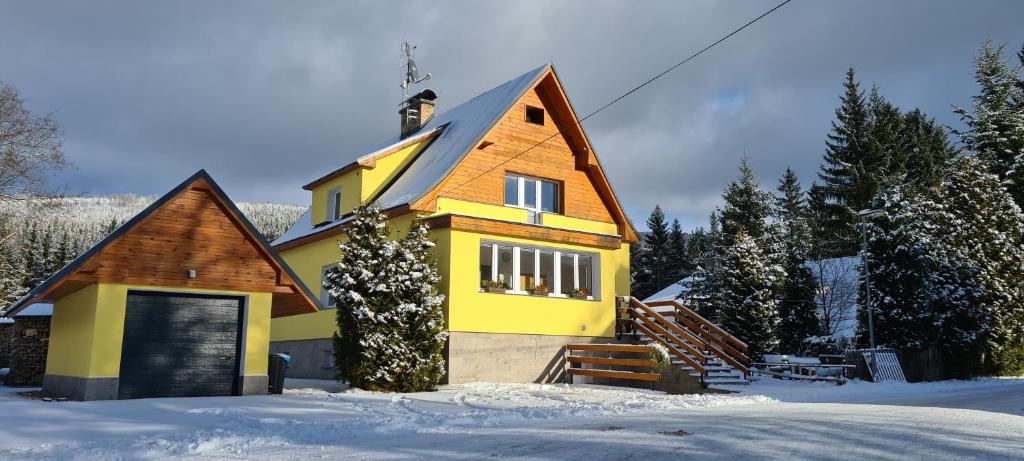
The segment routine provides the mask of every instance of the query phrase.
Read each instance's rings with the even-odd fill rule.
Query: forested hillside
[[[70,197],[0,202],[0,309],[8,305],[54,272],[62,267],[154,201],[158,197],[143,197],[131,195],[117,195],[100,197]],[[304,206],[268,203],[242,203],[236,205],[268,240],[272,240],[284,232],[304,211]]]

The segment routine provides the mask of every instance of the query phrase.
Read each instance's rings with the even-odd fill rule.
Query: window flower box
[[[529,290],[529,293],[534,296],[547,296],[551,293],[549,289],[545,284],[541,284]]]
[[[506,293],[510,288],[507,284],[503,282],[499,282],[491,280],[485,280],[481,282],[481,291],[489,293]]]
[[[591,294],[588,289],[583,288],[578,290],[570,290],[568,294],[571,298],[575,299],[586,300],[590,299]]]

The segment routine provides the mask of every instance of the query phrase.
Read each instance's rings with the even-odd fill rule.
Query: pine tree
[[[724,244],[731,245],[735,240],[735,236],[742,232],[755,239],[760,239],[766,234],[767,226],[767,220],[770,215],[773,200],[770,194],[760,189],[760,184],[749,163],[748,159],[744,158],[739,167],[740,177],[727,185],[723,194],[724,205],[721,211],[721,231]]]
[[[71,239],[67,230],[65,229],[58,240],[57,245],[54,249],[51,263],[50,273],[55,273],[69,263],[76,257],[76,253],[73,248],[74,244]]]
[[[709,230],[706,234],[706,249],[702,254],[697,267],[694,272],[692,277],[686,281],[680,295],[680,299],[699,314],[717,324],[721,324],[721,305],[719,284],[720,254],[722,250],[722,239],[719,227],[720,219],[717,212],[713,211],[709,216]]]
[[[960,317],[946,328],[949,343],[978,343],[982,353],[964,361],[971,364],[983,364],[985,374],[1016,375],[1024,374],[1024,214],[1004,187],[998,175],[986,172],[979,159],[965,158],[957,162],[954,172],[947,181],[945,205],[952,218],[949,226],[941,229],[941,235],[956,252],[951,258],[970,267],[971,282],[960,289],[978,288],[976,306],[965,313],[955,313]],[[975,374],[970,370],[964,370],[963,374]]]
[[[668,244],[670,259],[670,278],[673,282],[677,281],[690,274],[693,269],[693,264],[689,260],[687,251],[686,238],[678,219],[673,219],[669,232]]]
[[[991,41],[986,41],[974,59],[976,69],[975,79],[979,87],[979,94],[973,97],[973,112],[957,107],[955,111],[967,127],[966,131],[957,131],[965,148],[976,153],[988,165],[988,170],[997,175],[1019,206],[1024,205],[1024,102],[1024,90],[1019,87],[1020,77],[1018,69],[1011,68],[1009,64],[1003,57],[1003,46],[995,47]]]
[[[721,327],[748,344],[748,356],[758,362],[765,353],[774,352],[778,346],[777,330],[779,323],[778,303],[776,291],[784,275],[783,269],[766,255],[757,241],[741,230],[734,238],[734,243],[724,250],[719,271],[719,288],[721,299]]]
[[[660,206],[656,206],[647,220],[648,231],[644,236],[644,244],[638,275],[639,282],[634,296],[643,299],[679,280],[673,278],[671,246],[669,239],[669,229]]]
[[[944,289],[937,281],[957,272],[956,268],[948,266],[948,253],[936,236],[936,229],[948,224],[949,219],[935,201],[912,190],[908,196],[898,184],[882,195],[880,203],[886,215],[867,224],[869,239],[867,256],[870,273],[871,303],[876,344],[880,346],[919,349],[939,344],[941,339],[935,326],[941,324],[936,308]],[[866,348],[869,344],[868,315],[867,309],[859,309],[858,343]],[[859,304],[866,307],[865,282],[862,276]]]
[[[950,144],[946,130],[918,109],[914,109],[904,115],[902,126],[902,143],[905,147],[906,153],[904,169],[906,182],[910,187],[933,190],[938,188],[948,173],[954,156],[954,151]]]
[[[394,390],[403,392],[433,391],[445,373],[444,351],[447,335],[442,307],[444,296],[439,293],[437,287],[441,280],[431,250],[435,245],[428,237],[428,228],[421,223],[415,222],[401,243],[396,263],[398,267],[397,289],[401,303],[395,307],[399,317],[398,329],[411,353],[404,356],[404,363],[391,364],[397,370]]]
[[[884,98],[879,91],[877,86],[873,86],[868,97],[869,118],[868,122],[868,146],[866,154],[858,168],[860,180],[853,200],[861,207],[854,210],[866,208],[883,188],[884,184],[900,179],[905,175],[909,148],[904,144],[907,140],[905,136],[904,117],[901,110]]]
[[[34,288],[47,278],[48,251],[43,244],[43,239],[35,225],[31,225],[24,240],[21,251],[24,277],[23,286],[26,290],[30,290]]]
[[[27,292],[24,281],[23,265],[16,250],[11,245],[0,245],[0,312],[9,307]]]
[[[821,193],[824,199],[821,220],[830,242],[826,247],[832,251],[831,256],[842,256],[855,254],[857,241],[855,232],[856,212],[863,203],[857,203],[858,191],[862,190],[860,180],[863,176],[863,172],[858,172],[859,167],[867,156],[869,137],[868,108],[867,103],[856,79],[854,70],[850,68],[847,73],[841,105],[836,111],[836,120],[832,122],[832,128],[827,137],[825,154],[819,175],[822,185]]]
[[[353,386],[371,390],[392,391],[412,391],[434,387],[442,372],[437,341],[443,341],[444,333],[440,329],[440,297],[433,286],[439,277],[426,256],[429,246],[424,230],[415,227],[403,242],[390,239],[386,215],[375,207],[361,207],[356,210],[352,225],[345,229],[346,240],[339,243],[340,256],[337,267],[328,273],[325,286],[338,304],[336,311],[338,330],[334,337],[335,365],[338,379],[347,381]]]
[[[839,252],[836,247],[834,235],[829,232],[828,227],[832,217],[833,206],[828,202],[826,188],[814,182],[808,190],[807,209],[808,216],[807,220],[809,229],[808,254],[809,259],[814,260],[825,259]]]
[[[795,173],[788,167],[777,189],[780,194],[775,197],[778,221],[782,228],[782,237],[784,257],[783,266],[785,277],[778,308],[780,320],[779,329],[777,333],[780,343],[780,350],[791,353],[800,353],[807,338],[819,335],[821,330],[821,322],[818,315],[815,299],[815,279],[806,264],[810,234],[807,222],[808,212],[804,194]]]

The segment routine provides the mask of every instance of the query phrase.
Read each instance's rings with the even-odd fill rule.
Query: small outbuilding
[[[8,308],[4,315],[11,316],[37,302],[54,303],[43,387],[44,393],[80,400],[267,394],[268,384],[268,354],[271,317],[318,311],[319,303],[215,182],[204,170],[190,177]]]

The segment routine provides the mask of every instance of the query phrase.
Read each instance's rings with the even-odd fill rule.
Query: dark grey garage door
[[[118,394],[121,399],[154,397],[219,396],[236,394],[239,362],[242,298],[230,297],[143,292],[128,292]]]

